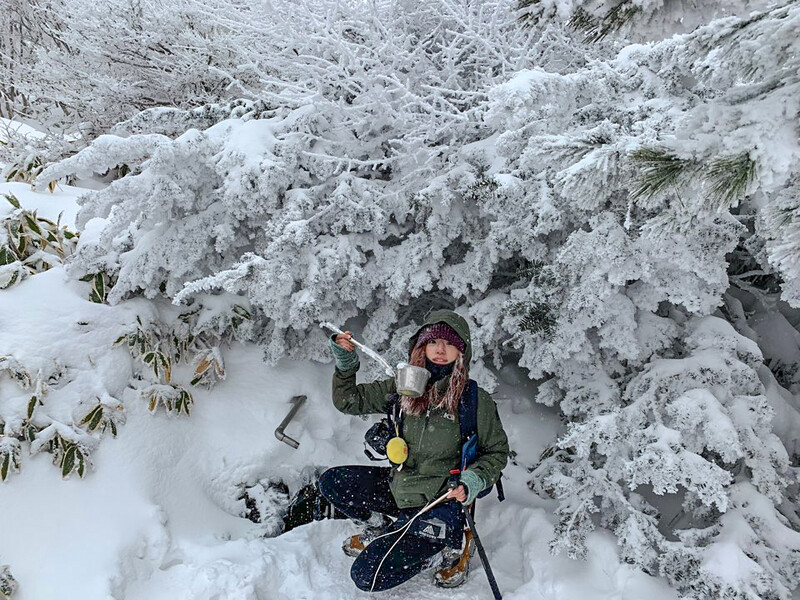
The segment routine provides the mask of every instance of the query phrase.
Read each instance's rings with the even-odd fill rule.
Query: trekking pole
[[[495,600],[502,600],[502,596],[491,568],[485,551],[477,532],[473,518],[468,507],[462,505],[468,525],[471,531],[477,547],[479,555],[488,579],[492,591],[494,595]]]

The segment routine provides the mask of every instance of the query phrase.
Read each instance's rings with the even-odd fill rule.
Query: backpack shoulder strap
[[[470,378],[459,406],[459,415],[462,453],[460,466],[462,471],[478,457],[478,384]],[[498,499],[502,502],[505,498],[501,479],[496,484]],[[478,497],[486,496],[491,488],[487,488],[480,493]]]
[[[473,434],[477,434],[478,387],[476,381],[469,379],[459,407],[459,415],[462,445]]]
[[[387,416],[391,424],[396,426],[398,432],[402,437],[403,421],[403,413],[401,407],[400,395],[398,393],[394,393],[389,397],[389,401],[387,407]]]
[[[386,410],[387,416],[391,416],[400,402],[399,394],[395,392],[390,394],[386,398]]]
[[[477,428],[477,419],[478,387],[476,381],[469,379],[459,406],[459,417],[461,444],[462,451],[460,469],[462,471],[477,458],[478,443]]]

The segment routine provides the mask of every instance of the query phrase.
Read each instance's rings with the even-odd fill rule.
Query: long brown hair
[[[401,407],[404,413],[415,415],[421,414],[429,408],[441,408],[452,416],[457,413],[460,400],[468,379],[468,375],[464,362],[463,353],[459,352],[454,364],[447,390],[440,398],[436,384],[430,384],[424,394],[418,398],[403,397],[401,401]],[[425,346],[418,346],[412,350],[408,363],[415,366],[425,367]]]

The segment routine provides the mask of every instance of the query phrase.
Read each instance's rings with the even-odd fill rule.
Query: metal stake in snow
[[[296,449],[299,447],[299,442],[284,433],[286,427],[295,415],[301,406],[307,399],[306,395],[294,396],[291,401],[294,405],[275,431],[275,435],[277,439],[286,443]]]
[[[351,337],[350,340],[354,345],[358,347],[368,356],[383,366],[387,374],[392,377],[396,377],[396,370],[376,352],[360,343]],[[345,333],[332,324],[328,322],[321,322],[320,326],[338,334],[342,334]]]

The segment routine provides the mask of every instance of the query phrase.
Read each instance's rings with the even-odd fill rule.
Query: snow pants
[[[391,467],[341,466],[328,469],[320,475],[318,482],[319,492],[337,509],[352,519],[365,522],[374,511],[386,515],[399,518],[387,530],[388,535],[375,539],[356,558],[351,569],[351,577],[359,589],[366,591],[383,591],[403,583],[427,567],[430,559],[438,553],[447,545],[443,539],[433,539],[419,534],[413,530],[403,535],[399,533],[389,533],[400,529],[419,509],[402,510],[397,507],[389,488]],[[461,510],[454,501],[448,501],[451,510]]]

